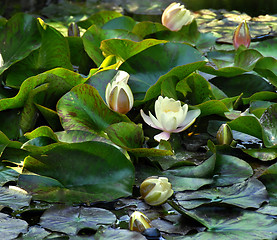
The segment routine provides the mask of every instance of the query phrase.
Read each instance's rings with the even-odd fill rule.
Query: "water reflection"
[[[253,17],[256,16],[269,14],[274,15],[272,14],[277,14],[277,1],[275,0],[254,0],[256,1],[250,0],[208,0],[210,1],[204,0],[182,0],[186,7],[194,11],[202,9],[210,9],[208,8],[217,9],[224,9],[229,11],[233,10],[237,10],[241,12],[244,12]]]

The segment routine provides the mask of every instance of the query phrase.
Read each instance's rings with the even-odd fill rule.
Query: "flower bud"
[[[130,111],[133,105],[134,99],[132,92],[130,88],[127,84],[129,76],[130,75],[126,72],[122,71],[118,71],[118,72],[112,81],[107,85],[105,95],[108,106],[113,110],[120,113],[125,114]]]
[[[130,217],[129,224],[129,229],[132,231],[142,232],[146,229],[151,228],[150,221],[144,214],[138,211],[134,211]]]
[[[163,25],[172,31],[178,31],[185,25],[186,25],[190,24],[193,20],[194,19],[193,15],[191,15],[190,11],[185,8],[183,4],[182,6],[180,3],[173,2],[175,3],[170,4],[164,11],[162,15],[162,19],[161,20]]]
[[[80,37],[80,31],[78,25],[74,22],[70,24],[68,28],[68,36]]]
[[[173,193],[173,191],[171,187],[171,184],[166,177],[160,177],[152,176],[144,180],[140,186],[140,190],[141,198],[143,198],[147,204],[154,206],[162,204],[167,201],[167,199],[171,197]]]
[[[249,29],[248,25],[245,20],[244,21],[240,23],[238,27],[236,29],[233,36],[233,44],[235,49],[238,49],[240,45],[243,45],[248,48],[250,46],[251,38]]]
[[[228,124],[222,124],[219,129],[216,136],[218,144],[221,145],[225,145],[223,144],[229,145],[231,144],[233,140],[233,136],[232,131]]]

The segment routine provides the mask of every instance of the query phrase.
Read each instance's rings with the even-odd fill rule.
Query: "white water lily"
[[[162,24],[172,31],[178,31],[185,25],[186,25],[190,24],[193,20],[194,18],[190,11],[185,8],[183,4],[182,6],[180,3],[173,2],[165,9],[162,15],[162,19],[161,20]]]
[[[191,126],[195,121],[200,114],[201,113],[200,109],[192,110],[188,111],[188,104],[184,104],[182,107],[180,101],[177,101],[172,98],[165,97],[159,96],[155,103],[155,111],[156,117],[153,116],[149,110],[149,117],[141,110],[140,112],[143,119],[148,125],[152,127],[164,131],[153,138],[158,141],[163,140],[168,140],[171,133],[177,133],[185,130]]]
[[[133,105],[134,99],[132,92],[130,88],[127,83],[129,78],[129,74],[127,72],[123,71],[118,71],[118,72],[112,80],[111,83],[108,83],[105,94],[106,101],[109,107],[113,110],[120,113],[125,114],[130,111]]]

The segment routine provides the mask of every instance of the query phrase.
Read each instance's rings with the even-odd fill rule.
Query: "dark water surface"
[[[144,9],[156,9],[155,15],[161,13],[164,8],[169,4],[174,1],[183,3],[189,10],[196,11],[202,9],[224,9],[228,11],[237,10],[248,14],[253,17],[267,14],[272,15],[277,14],[277,0],[158,0],[151,0],[153,1],[145,0],[73,0],[69,1],[63,0],[0,0],[0,15],[8,18],[17,12],[22,12],[39,13],[43,9],[48,6],[52,4],[64,4],[65,2],[76,3],[80,6],[88,6],[92,8],[94,6],[105,5],[110,4],[108,5],[120,6],[125,9],[129,10],[127,9],[132,5],[136,7],[141,10],[140,14],[148,15],[150,13],[148,11],[144,11]]]

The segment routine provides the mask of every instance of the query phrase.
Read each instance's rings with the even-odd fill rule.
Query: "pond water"
[[[277,14],[277,1],[275,0],[254,0],[256,1],[250,0],[208,0],[210,1],[204,0],[183,0],[182,2],[184,3],[187,8],[193,11],[195,11],[201,9],[210,9],[208,8],[217,9],[224,9],[229,11],[233,10],[237,10],[241,12],[244,12],[253,17],[255,16],[262,15],[270,14],[271,15]]]
[[[277,14],[277,0],[209,0],[178,0],[181,2],[190,10],[195,11],[202,9],[226,9],[227,11],[236,10],[244,12],[253,17],[256,16],[269,14],[272,15]],[[128,6],[135,5],[137,9],[141,9],[140,13],[148,15],[149,13],[148,11],[144,11],[144,9],[156,9],[157,11],[153,13],[158,14],[170,3],[175,0],[160,0],[158,1],[154,0],[150,1],[140,0],[114,0],[110,1],[106,0],[71,0],[70,3],[78,3],[79,6],[83,4],[87,6],[92,7],[96,5],[108,5],[120,6],[128,10]],[[8,18],[12,15],[17,12],[23,11],[32,12],[40,12],[40,10],[51,4],[61,3],[63,4],[67,1],[65,0],[0,0],[0,15]]]

